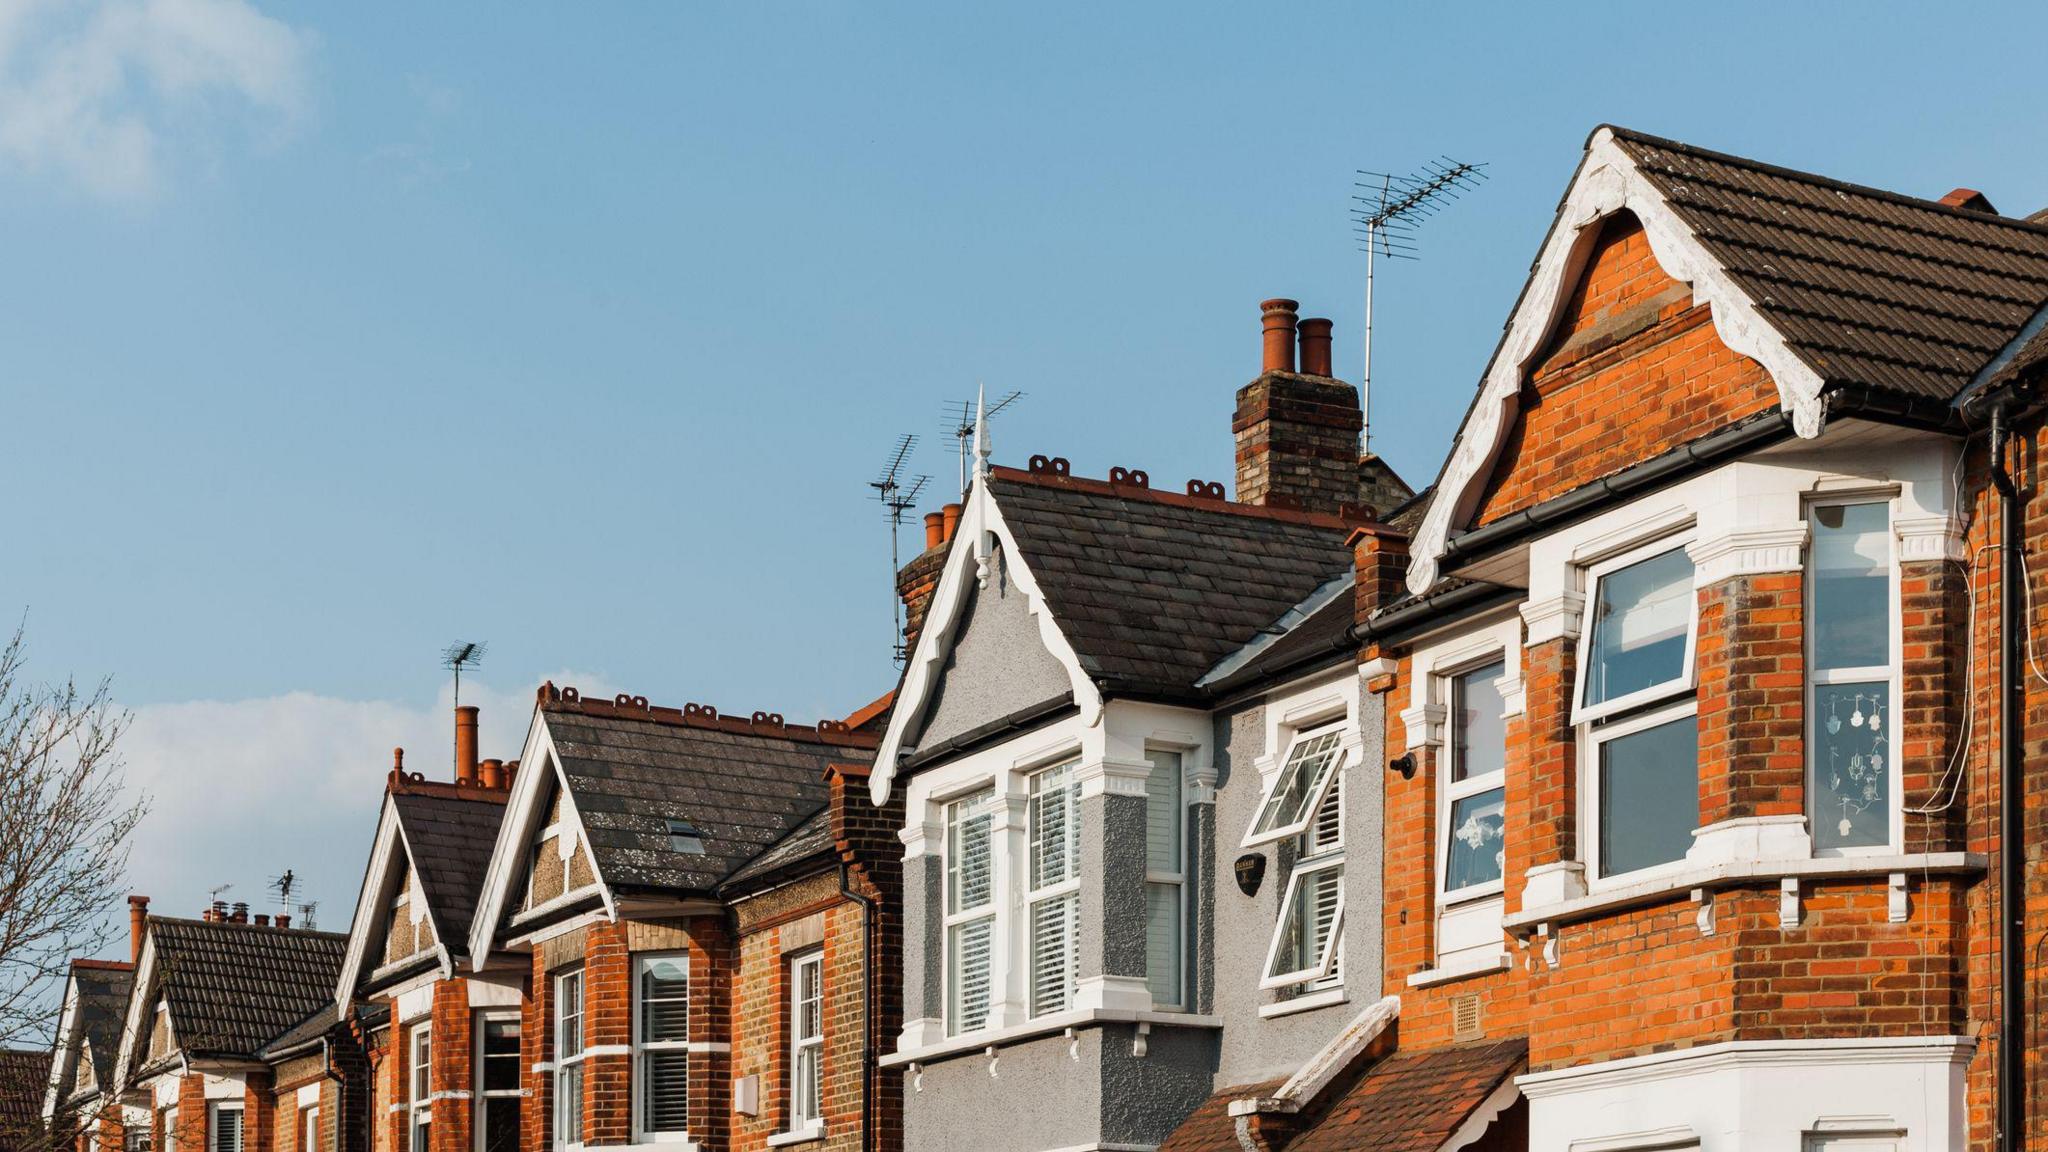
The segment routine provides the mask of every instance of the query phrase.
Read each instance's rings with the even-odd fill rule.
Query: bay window
[[[947,1033],[973,1032],[986,1025],[991,1005],[995,902],[992,845],[994,789],[988,786],[946,805],[946,919]]]
[[[638,1132],[647,1139],[685,1139],[688,1115],[689,970],[687,953],[635,956],[634,1088],[638,1103]]]
[[[1322,788],[1323,795],[1300,834],[1295,863],[1282,897],[1282,912],[1269,946],[1261,987],[1271,989],[1301,986],[1304,991],[1340,982],[1341,936],[1344,906],[1344,867],[1341,775],[1333,775]]]
[[[822,1008],[823,1000],[823,978],[822,953],[815,951],[791,960],[788,983],[791,997],[789,1011],[791,1055],[791,1073],[789,1130],[801,1132],[822,1126],[823,1054]]]
[[[521,1087],[521,1037],[519,1016],[514,1015],[487,1015],[479,1018],[477,1028],[475,1129],[478,1152],[518,1152],[522,1092]]]
[[[1027,813],[1029,966],[1030,1014],[1035,1017],[1067,1008],[1077,981],[1079,934],[1080,839],[1079,784],[1071,763],[1043,770],[1029,777]]]
[[[431,1023],[423,1023],[413,1027],[409,1035],[408,1050],[408,1145],[410,1152],[429,1152],[431,1145],[432,1094],[431,1085]]]
[[[1609,877],[1682,860],[1691,845],[1699,816],[1696,707],[1692,697],[1696,611],[1693,562],[1682,546],[1664,541],[1592,569],[1585,638],[1580,644],[1575,722],[1580,725],[1593,798],[1590,842],[1596,877]]]
[[[1818,504],[1809,509],[1811,531],[1809,613],[1810,627],[1809,794],[1814,848],[1824,852],[1885,847],[1893,844],[1896,758],[1894,606],[1897,602],[1889,507],[1887,500]]]
[[[1505,661],[1496,660],[1484,666],[1448,678],[1450,745],[1444,775],[1442,889],[1450,897],[1500,890],[1504,866],[1504,830],[1505,704],[1498,682],[1505,674]]]
[[[583,972],[579,969],[562,973],[555,978],[554,1048],[555,1052],[553,1115],[553,1147],[557,1150],[581,1145],[581,1124],[585,1043],[583,1023]]]
[[[1184,865],[1183,835],[1184,823],[1182,754],[1173,751],[1151,750],[1146,755],[1152,766],[1146,781],[1147,876],[1146,881],[1147,979],[1155,1005],[1181,1007]]]

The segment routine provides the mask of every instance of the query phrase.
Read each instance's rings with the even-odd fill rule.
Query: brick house
[[[599,701],[550,684],[542,687],[523,755],[481,882],[467,944],[473,974],[510,962],[526,972],[519,1034],[526,1149],[537,1152],[579,1147],[663,1144],[681,1152],[790,1146],[887,1149],[895,1145],[884,1088],[892,1079],[869,1058],[875,1029],[894,1026],[886,990],[865,979],[869,954],[887,955],[894,881],[893,849],[871,807],[844,804],[847,780],[863,784],[876,736],[860,730],[873,716],[802,726],[765,711],[743,719],[693,704],[679,711],[625,696]]]
[[[112,1083],[122,1021],[131,988],[134,962],[73,959],[61,1003],[59,1022],[40,1109],[40,1127],[55,1141],[67,1141],[75,1152],[122,1152],[120,1093],[105,1090]],[[136,1139],[128,1144],[132,1152],[148,1152]],[[147,901],[130,906],[138,918]],[[134,945],[139,951],[140,931],[133,932]]]
[[[269,1148],[298,1149],[300,1090],[306,1089],[329,1118],[341,1114],[337,1080],[327,1072],[325,1055],[314,1055],[321,1069],[269,1046],[320,1013],[332,1019],[333,990],[347,940],[343,935],[297,928],[262,915],[251,918],[245,905],[216,904],[199,920],[139,915],[143,936],[121,1029],[112,1083],[120,1087],[125,1127],[148,1131],[148,1147],[158,1152],[241,1152]],[[280,1106],[280,1088],[290,1093],[289,1111]]]

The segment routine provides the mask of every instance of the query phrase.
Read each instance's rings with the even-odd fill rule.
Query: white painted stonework
[[[1870,1137],[1899,1152],[1948,1152],[1965,1148],[1964,1072],[1975,1043],[1964,1037],[1722,1043],[1689,1050],[1525,1075],[1516,1082],[1530,1102],[1530,1152],[1624,1152],[1642,1149],[1698,1148],[1702,1152],[1802,1152],[1810,1135]]]

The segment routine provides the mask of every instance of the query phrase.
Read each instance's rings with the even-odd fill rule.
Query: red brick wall
[[[1777,405],[1778,392],[1760,365],[1727,349],[1712,329],[1708,307],[1691,305],[1689,291],[1658,267],[1640,225],[1630,214],[1612,218],[1596,241],[1583,279],[1567,302],[1556,338],[1533,366],[1521,395],[1522,415],[1509,437],[1474,522],[1490,522],[1704,435],[1715,428]]]
[[[1700,592],[1696,660],[1701,790],[1701,827],[1732,819],[1805,813],[1803,579],[1797,572],[1733,577]]]
[[[432,1093],[474,1093],[472,1013],[468,1001],[467,982],[457,979],[439,981],[434,985],[430,1022],[430,1086]],[[462,1097],[438,1099],[433,1107],[430,1141],[433,1152],[472,1152],[472,1100]]]
[[[600,921],[586,929],[583,972],[584,1040],[586,1049],[630,1045],[632,976],[626,924]],[[583,1131],[585,1144],[607,1145],[630,1143],[632,1138],[631,1056],[625,1055],[598,1055],[586,1057],[583,1076]]]

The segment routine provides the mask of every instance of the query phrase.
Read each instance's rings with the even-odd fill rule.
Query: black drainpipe
[[[842,862],[839,868],[840,892],[861,906],[864,957],[862,966],[863,1036],[861,1066],[861,1152],[875,1152],[877,1145],[875,1133],[875,1090],[879,1072],[878,1006],[874,977],[878,937],[877,902],[857,890],[850,882],[851,865]]]
[[[2022,937],[2025,911],[2022,895],[2024,857],[2021,822],[2023,752],[2017,734],[2018,699],[2023,690],[2020,646],[2027,639],[2016,610],[2022,590],[2020,496],[2005,459],[2011,435],[2007,406],[1993,407],[1990,422],[1990,477],[2001,498],[1999,724],[2000,772],[1999,837],[2000,991],[2000,1026],[1997,1073],[1997,1138],[2001,1152],[2020,1152],[2024,1108],[2021,1090],[2024,1081]]]

